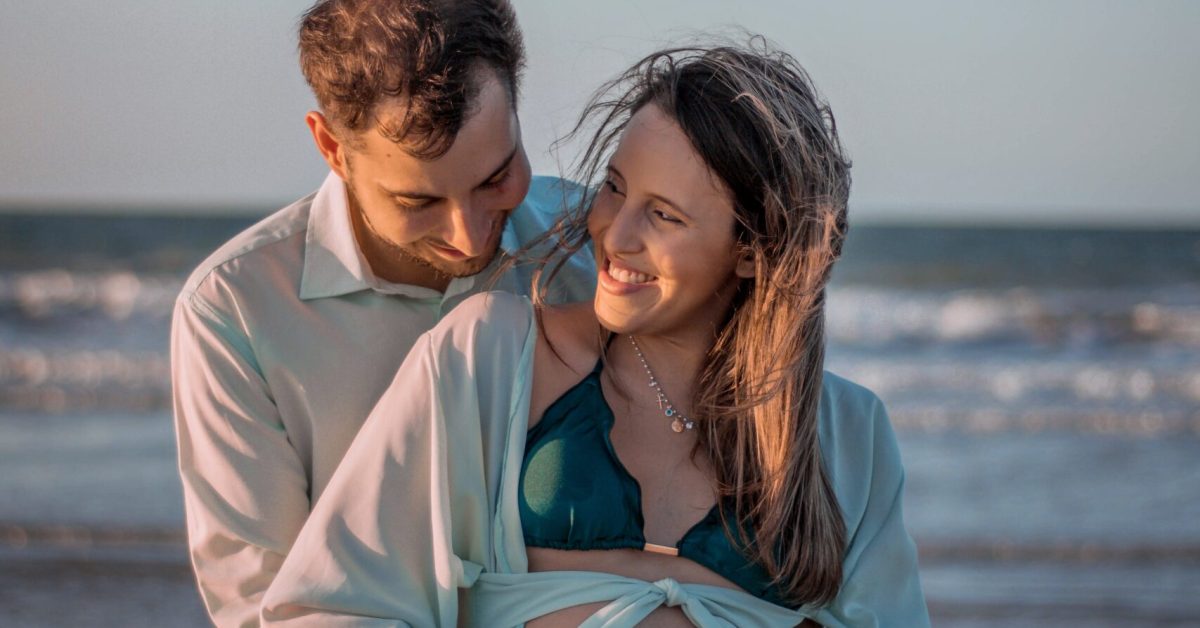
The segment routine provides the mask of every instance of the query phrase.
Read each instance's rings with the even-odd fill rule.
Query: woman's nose
[[[606,250],[614,252],[635,252],[641,248],[641,235],[642,231],[639,217],[640,213],[635,206],[627,202],[610,212],[605,230],[603,244]]]

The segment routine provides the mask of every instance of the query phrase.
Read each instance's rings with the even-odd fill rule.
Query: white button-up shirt
[[[485,279],[504,256],[479,275],[453,279],[444,293],[423,287],[389,283],[374,276],[354,240],[343,181],[332,173],[316,193],[264,219],[220,248],[194,272],[177,300],[172,327],[171,350],[175,418],[191,555],[205,603],[219,626],[256,625],[262,596],[353,438],[418,337],[433,326],[460,301],[487,287]],[[560,215],[567,184],[556,178],[535,177],[525,202],[513,212],[502,237],[502,250],[509,253],[550,227]],[[562,299],[591,299],[596,273],[591,256],[585,251],[574,257],[561,272]],[[528,294],[530,269],[521,267],[501,278],[493,288]]]

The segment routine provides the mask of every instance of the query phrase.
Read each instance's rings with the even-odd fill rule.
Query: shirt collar
[[[312,200],[309,213],[300,290],[300,299],[312,299],[342,295],[370,288],[369,279],[372,275],[357,246],[348,212],[348,207],[344,183],[336,173],[330,172]]]
[[[485,271],[474,276],[454,278],[447,287],[445,293],[415,285],[390,283],[375,276],[360,251],[353,232],[344,182],[336,173],[330,172],[311,202],[307,230],[299,297],[304,300],[339,296],[365,290],[423,299],[446,299],[471,290],[479,279],[487,276],[504,255],[498,255]],[[501,248],[506,255],[520,248],[519,238],[509,220],[502,233]]]

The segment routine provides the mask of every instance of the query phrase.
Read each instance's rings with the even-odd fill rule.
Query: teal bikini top
[[[519,483],[519,510],[526,546],[571,550],[616,549],[646,549],[640,485],[618,459],[609,436],[615,419],[603,395],[599,378],[602,365],[599,361],[592,373],[554,402],[528,434]],[[692,526],[674,548],[682,556],[709,568],[759,598],[785,606],[776,587],[770,586],[770,577],[760,565],[748,559],[729,541],[716,505],[698,522]]]

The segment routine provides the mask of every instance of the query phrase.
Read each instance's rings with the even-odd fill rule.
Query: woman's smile
[[[657,277],[634,269],[629,266],[605,257],[598,274],[598,283],[605,290],[615,295],[620,296],[640,291],[651,286],[657,282]]]

